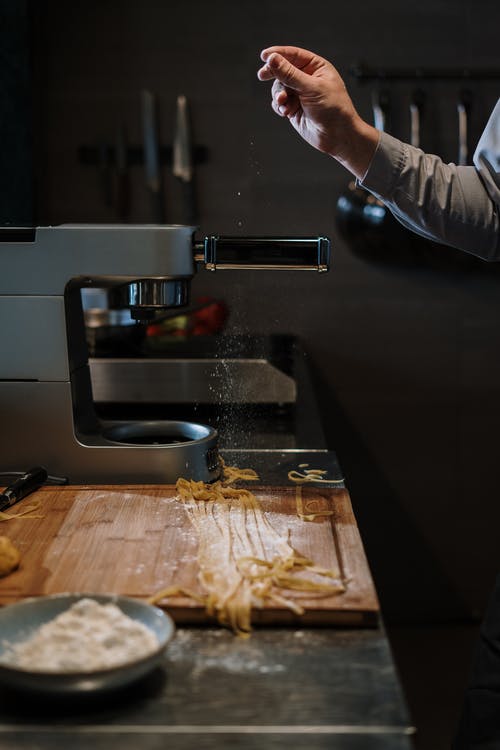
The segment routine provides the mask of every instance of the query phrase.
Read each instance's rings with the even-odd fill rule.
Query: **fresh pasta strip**
[[[317,517],[329,516],[333,516],[333,511],[328,509],[314,510],[312,509],[312,505],[316,500],[310,500],[304,505],[302,493],[302,488],[299,484],[296,488],[296,512],[298,517],[307,522],[315,521]]]
[[[41,518],[45,517],[37,512],[42,508],[41,500],[34,500],[31,504],[23,507],[15,512],[5,513],[7,512],[0,512],[0,521],[6,521],[11,520],[17,518],[29,519],[36,518],[42,519]]]
[[[302,471],[292,470],[288,473],[288,480],[298,483],[306,483],[308,482],[330,484],[340,484],[344,482],[344,478],[340,479],[327,479],[323,477],[328,473],[326,470],[316,469],[306,469],[307,464],[301,464]]]
[[[166,598],[182,596],[192,599],[199,602],[204,605],[206,604],[207,597],[201,596],[189,589],[173,585],[165,588],[157,592],[152,596],[147,599],[147,603],[154,605]]]
[[[221,458],[223,469],[223,485],[228,486],[238,480],[251,481],[255,481],[259,479],[258,473],[251,469],[241,469],[237,467],[231,467],[226,465]]]
[[[221,624],[230,627],[238,636],[248,636],[251,631],[251,607],[261,608],[267,603],[285,607],[297,614],[303,614],[303,608],[292,598],[296,592],[307,592],[308,596],[331,596],[345,592],[345,586],[338,572],[321,568],[297,553],[285,538],[276,532],[263,511],[255,495],[247,489],[232,486],[237,479],[254,480],[259,478],[252,470],[241,470],[234,467],[224,467],[224,475],[221,481],[210,484],[180,478],[176,485],[178,496],[197,534],[198,542],[198,579],[206,596],[194,595],[189,591],[173,586],[156,593],[149,601],[156,603],[169,596],[189,596],[203,603],[208,614],[216,617]]]

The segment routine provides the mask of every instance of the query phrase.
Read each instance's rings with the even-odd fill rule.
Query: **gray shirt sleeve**
[[[424,237],[458,248],[493,262],[500,259],[500,99],[479,142],[474,157],[474,166],[458,166],[454,164],[446,164],[437,156],[428,154],[385,133],[381,133],[378,146],[369,168],[360,185],[381,199],[401,223]]]

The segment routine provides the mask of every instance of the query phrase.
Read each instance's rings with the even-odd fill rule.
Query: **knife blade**
[[[182,192],[182,223],[189,225],[197,224],[197,214],[192,153],[191,131],[187,97],[179,94],[176,105],[176,120],[173,147],[173,175],[181,182]]]
[[[40,466],[36,466],[26,472],[7,487],[0,494],[0,512],[6,510],[43,485],[48,478],[48,474],[44,467]]]

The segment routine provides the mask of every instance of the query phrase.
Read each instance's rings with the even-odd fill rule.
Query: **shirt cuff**
[[[383,198],[389,199],[392,195],[407,160],[406,144],[385,132],[381,132],[378,144],[375,153],[364,177],[358,184],[369,191],[375,193]]]

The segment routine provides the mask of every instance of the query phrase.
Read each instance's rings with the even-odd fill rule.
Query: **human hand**
[[[379,134],[359,116],[346,89],[344,82],[334,66],[326,60],[312,52],[300,48],[287,46],[272,46],[261,51],[261,58],[265,63],[256,74],[261,81],[273,80],[272,91],[272,107],[277,114],[287,118],[302,138],[315,148],[334,157],[358,177],[364,176],[377,145]]]

